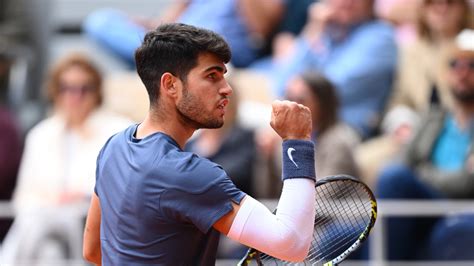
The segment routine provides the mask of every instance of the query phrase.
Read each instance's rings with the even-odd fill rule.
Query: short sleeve
[[[166,190],[161,196],[160,207],[164,214],[170,219],[182,222],[188,222],[194,224],[201,232],[206,233],[216,221],[232,210],[231,200],[239,205],[246,193],[239,190],[226,175],[225,171],[219,168],[221,173],[214,181],[206,186],[204,190],[200,190],[195,188],[188,190],[179,189],[175,188]]]
[[[99,177],[100,175],[101,159],[106,148],[108,144],[115,135],[114,135],[109,138],[99,152],[99,153],[96,160],[96,169],[95,173],[96,177],[95,178],[95,182],[94,191],[97,196],[99,195],[98,192],[97,186]]]
[[[98,195],[97,186],[99,174],[100,160],[102,153],[103,149],[101,149],[97,157],[96,162],[96,170],[95,175],[96,173],[95,182],[94,191],[96,195]]]

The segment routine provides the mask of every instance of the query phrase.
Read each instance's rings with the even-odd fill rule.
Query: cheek
[[[96,98],[94,97],[86,97],[88,98],[84,99],[85,103],[83,104],[87,107],[85,108],[91,110],[96,108],[97,105],[98,107],[98,103]]]
[[[429,9],[431,10],[427,10],[427,12],[425,16],[427,23],[432,23],[439,22],[442,18],[444,23],[444,16],[446,15],[434,9]]]
[[[459,7],[453,7],[453,8],[446,10],[448,11],[444,14],[442,14],[443,20],[446,23],[450,25],[457,25],[461,22],[463,15],[464,11]]]
[[[468,78],[469,84],[473,90],[474,88],[474,70],[471,70],[471,73]]]

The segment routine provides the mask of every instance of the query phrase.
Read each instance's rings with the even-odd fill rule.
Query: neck
[[[137,130],[136,137],[140,139],[157,132],[161,132],[167,134],[177,142],[181,149],[183,149],[188,139],[191,137],[195,130],[194,128],[187,127],[181,123],[180,123],[178,119],[174,117],[170,117],[170,114],[159,110],[155,110],[151,109],[147,115],[142,123],[138,126]]]
[[[456,32],[446,30],[444,31],[436,31],[432,32],[432,35],[431,35],[433,39],[432,39],[435,43],[439,44],[443,44],[444,43],[449,42],[456,36]]]
[[[474,118],[474,104],[463,104],[455,107],[454,112],[454,117],[460,128],[465,129],[469,126],[470,121]]]
[[[83,127],[86,120],[89,114],[88,112],[88,114],[80,115],[60,114],[63,116],[65,123],[66,128],[74,130],[79,130]]]

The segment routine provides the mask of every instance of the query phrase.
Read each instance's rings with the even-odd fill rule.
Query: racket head
[[[254,249],[249,249],[245,257],[237,265],[337,265],[360,247],[362,243],[366,240],[375,223],[377,215],[377,204],[374,195],[368,186],[358,179],[352,176],[346,175],[332,175],[318,180],[315,185],[316,193],[315,209],[316,213],[313,237],[307,258],[303,262],[297,263],[287,262],[275,258]]]

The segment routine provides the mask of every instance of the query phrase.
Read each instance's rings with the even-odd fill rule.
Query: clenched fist
[[[311,113],[309,108],[303,105],[294,102],[288,101],[277,101],[272,102],[272,113],[270,125],[280,137],[284,140],[293,139],[310,140],[311,136],[312,126]]]

